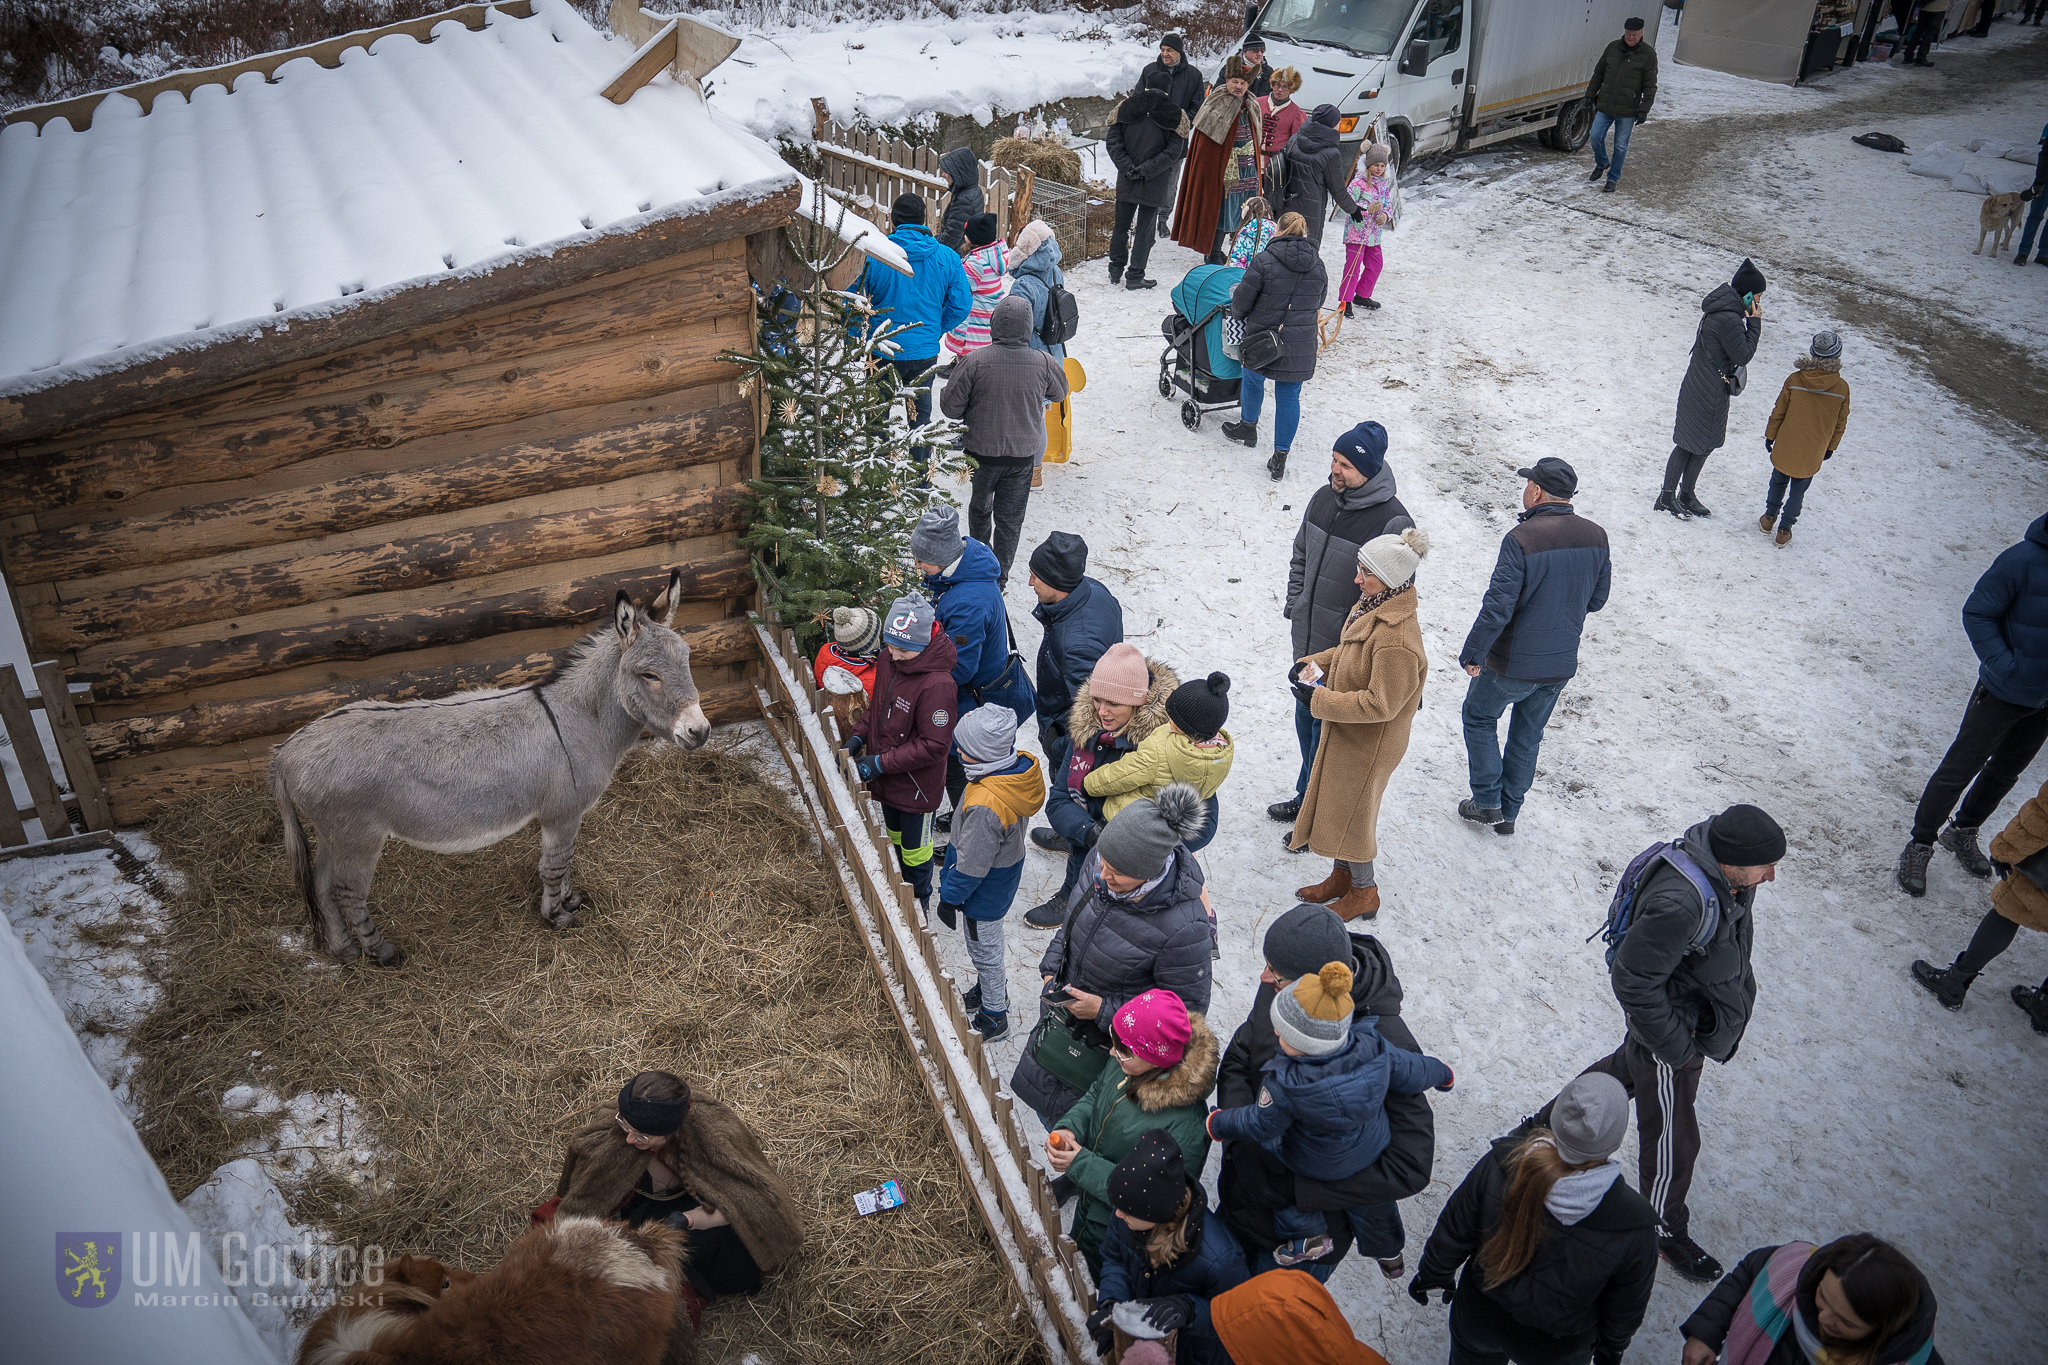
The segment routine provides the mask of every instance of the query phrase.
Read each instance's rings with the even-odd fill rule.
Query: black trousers
[[[1636,1104],[1639,1137],[1639,1172],[1641,1192],[1659,1212],[1665,1236],[1685,1237],[1690,1219],[1686,1199],[1701,1142],[1695,1107],[1704,1060],[1698,1056],[1676,1068],[1659,1061],[1650,1050],[1630,1036],[1617,1051],[1587,1067],[1581,1074],[1604,1073],[1618,1079]],[[1538,1124],[1548,1128],[1554,1099],[1535,1116]]]
[[[1668,459],[1663,481],[1663,491],[1670,493],[1676,492],[1685,497],[1691,497],[1694,493],[1697,481],[1710,452],[1700,453],[1690,452],[1675,446]]]
[[[2027,708],[1999,699],[1980,683],[1972,692],[1958,734],[1926,786],[1916,811],[1911,837],[1915,842],[1932,843],[1952,809],[1956,812],[1954,822],[1960,828],[1981,828],[2048,740],[2048,708]]]
[[[1113,274],[1122,274],[1127,268],[1141,280],[1144,276],[1152,245],[1160,234],[1158,228],[1161,211],[1155,207],[1120,200],[1116,203],[1108,263]],[[1135,241],[1131,239],[1135,224]]]
[[[1946,25],[1947,13],[1927,14],[1923,13],[1914,20],[1911,34],[1906,44],[1905,60],[1909,62],[1925,62],[1940,29]]]
[[[1029,459],[1018,461],[983,461],[973,470],[969,508],[969,536],[990,546],[999,561],[1000,579],[1005,586],[1016,552],[1031,492],[1032,463]]]
[[[1479,1289],[1481,1276],[1476,1266],[1468,1266],[1458,1285],[1450,1315],[1450,1365],[1588,1365],[1592,1357],[1593,1340],[1559,1338],[1518,1323]]]

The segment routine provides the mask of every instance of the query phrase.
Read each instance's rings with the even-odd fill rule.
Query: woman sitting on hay
[[[693,1096],[686,1080],[665,1071],[642,1071],[621,1089],[615,1115],[579,1131],[569,1139],[553,1213],[622,1220],[635,1226],[657,1220],[683,1230],[687,1236],[686,1292],[680,1299],[676,1339],[692,1342],[704,1305],[722,1294],[753,1294],[800,1250],[804,1234],[794,1199],[749,1126],[735,1111],[711,1097]],[[689,1332],[685,1335],[679,1310],[689,1311]]]

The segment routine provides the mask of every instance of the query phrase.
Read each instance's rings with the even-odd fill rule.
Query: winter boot
[[[1406,1271],[1404,1256],[1398,1253],[1390,1258],[1375,1258],[1382,1273],[1388,1280],[1398,1280]]]
[[[2048,981],[2044,981],[2042,987],[2037,988],[2021,985],[2012,988],[2011,997],[2014,1003],[2026,1012],[2036,1033],[2048,1035]]]
[[[1272,480],[1279,481],[1284,477],[1288,452],[1287,448],[1276,448],[1267,463],[1266,468]]]
[[[1149,289],[1156,287],[1158,282],[1153,279],[1143,278],[1134,272],[1126,276],[1125,285],[1126,291],[1135,291]]]
[[[1773,540],[1776,547],[1783,547],[1791,543],[1794,534],[1790,528],[1779,529]]]
[[[2029,262],[2029,257],[2023,253],[2016,256],[2013,263],[2019,266],[2023,266]]]
[[[1333,862],[1332,873],[1323,881],[1313,885],[1297,888],[1297,901],[1316,904],[1327,904],[1337,901],[1351,891],[1352,887],[1350,868],[1342,861]]]
[[[1981,878],[1990,876],[1994,870],[1992,862],[1982,851],[1978,841],[1979,829],[1958,827],[1952,820],[1936,837],[1940,845],[1954,854],[1970,875]]]
[[[1911,965],[1911,974],[1915,982],[1934,995],[1945,1008],[1951,1011],[1958,1011],[1962,1008],[1967,991],[1977,974],[1960,972],[1954,965],[1939,970],[1925,960],[1915,959]]]
[[[1674,492],[1670,490],[1661,491],[1653,506],[1653,510],[1668,512],[1681,521],[1691,519],[1691,513],[1680,504]]]
[[[1659,1236],[1658,1241],[1660,1256],[1683,1277],[1702,1283],[1709,1283],[1720,1278],[1724,1270],[1718,1260],[1698,1246],[1689,1236]]]
[[[1617,192],[1617,183],[1610,180],[1601,187],[1602,194]]]
[[[1238,421],[1225,421],[1220,429],[1226,438],[1239,443],[1249,448],[1255,448],[1257,443],[1257,424]]]
[[[1031,840],[1034,845],[1045,851],[1065,855],[1071,851],[1071,847],[1067,841],[1054,830],[1048,827],[1039,827],[1031,829]]]
[[[998,1013],[980,1010],[972,1018],[972,1026],[985,1042],[993,1042],[1007,1035],[1009,1028],[1007,1011]]]
[[[1897,865],[1896,877],[1900,888],[1913,897],[1921,897],[1926,894],[1927,886],[1926,876],[1934,845],[1909,841],[1902,852]]]
[[[1692,494],[1686,493],[1679,496],[1678,503],[1686,511],[1695,517],[1706,518],[1711,516],[1711,511]]]
[[[1033,929],[1050,930],[1059,928],[1066,921],[1066,904],[1060,895],[1056,894],[1027,913],[1023,921]]]
[[[1493,826],[1494,831],[1497,835],[1505,837],[1514,834],[1516,821],[1510,818],[1496,822]]]
[[[1329,907],[1344,921],[1375,919],[1380,907],[1380,896],[1376,886],[1354,887]]]
[[[1460,801],[1456,810],[1463,819],[1476,823],[1488,825],[1495,825],[1503,821],[1504,817],[1501,809],[1497,807],[1490,808],[1480,806],[1475,800],[1468,798]]]
[[[1356,301],[1366,309],[1375,311],[1381,309],[1381,304],[1376,300],[1369,298],[1361,298]]]
[[[1759,517],[1758,526],[1760,532],[1767,534],[1774,530],[1777,519],[1777,514],[1767,512]]]
[[[1112,262],[1108,267],[1110,284],[1115,285],[1122,282],[1125,268]]]
[[[981,1012],[982,998],[981,986],[978,980],[976,984],[962,995],[962,1008],[965,1013],[971,1016]]]
[[[1313,1238],[1294,1239],[1276,1246],[1273,1255],[1276,1265],[1285,1268],[1315,1261],[1330,1254],[1334,1249],[1334,1240],[1326,1235]]]
[[[1298,796],[1269,805],[1266,810],[1268,817],[1274,821],[1292,824],[1299,815],[1301,800]]]
[[[1351,319],[1354,315],[1352,301],[1346,300],[1342,307],[1342,316],[1346,319]]]

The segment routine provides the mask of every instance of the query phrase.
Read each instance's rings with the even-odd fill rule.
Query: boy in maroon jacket
[[[958,712],[957,687],[952,677],[957,652],[949,636],[934,632],[934,609],[922,596],[914,592],[893,602],[884,623],[871,704],[846,743],[847,752],[855,758],[857,773],[883,807],[885,822],[906,878],[922,908],[928,908],[933,876],[933,815],[944,801],[946,765]]]

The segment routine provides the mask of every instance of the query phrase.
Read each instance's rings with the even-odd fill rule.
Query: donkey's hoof
[[[380,940],[371,953],[376,964],[381,967],[396,967],[404,961],[405,953],[397,945],[387,940]]]
[[[560,903],[560,911],[573,922],[578,913],[589,904],[586,894],[577,889],[565,893]]]
[[[339,963],[346,964],[353,963],[363,956],[362,949],[354,941],[350,940],[331,950],[332,954]]]

